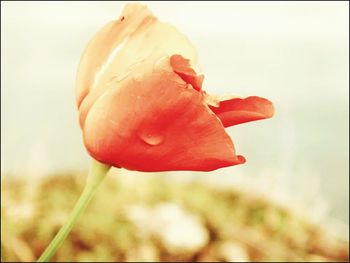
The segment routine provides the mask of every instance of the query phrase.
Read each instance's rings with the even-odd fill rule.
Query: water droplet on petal
[[[158,145],[162,143],[164,139],[163,136],[155,134],[149,133],[141,133],[139,136],[141,140],[145,142],[145,143],[149,145],[154,146]]]

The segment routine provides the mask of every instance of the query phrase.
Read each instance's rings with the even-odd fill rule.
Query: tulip
[[[187,38],[170,25],[159,21],[145,6],[138,4],[129,4],[125,8],[120,18],[109,23],[98,32],[89,43],[83,55],[78,69],[76,94],[80,117],[80,123],[86,148],[93,158],[105,164],[126,169],[150,172],[182,170],[209,171],[220,168],[245,163],[245,157],[236,154],[234,145],[224,128],[238,124],[273,117],[273,104],[266,99],[254,96],[243,99],[235,97],[223,99],[209,95],[202,90],[204,76],[196,73],[197,59],[195,50]]]
[[[83,192],[67,221],[38,260],[38,262],[48,262],[68,235],[80,214],[84,211],[111,166],[147,172],[182,170],[209,171],[220,168],[245,163],[245,157],[236,154],[233,142],[225,131],[227,127],[247,122],[273,117],[273,104],[266,99],[254,96],[246,98],[210,96],[202,88],[204,76],[197,73],[199,68],[195,50],[187,38],[170,25],[157,20],[145,6],[138,4],[127,4],[119,19],[104,26],[90,41],[83,54],[78,68],[76,84],[76,99],[79,112],[79,121],[83,134],[84,143],[93,160],[87,182]]]

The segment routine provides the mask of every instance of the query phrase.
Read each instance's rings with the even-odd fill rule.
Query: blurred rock
[[[143,262],[148,261],[150,262],[159,261],[159,252],[157,248],[153,245],[150,243],[146,243],[146,242],[134,248],[131,248],[127,253],[126,257],[126,261],[130,262],[134,261],[141,261]]]
[[[227,262],[249,262],[250,260],[249,256],[244,246],[236,242],[223,242],[218,245],[216,253],[218,258],[222,261]]]
[[[130,219],[140,228],[140,231],[149,233],[156,237],[167,250],[169,253],[184,254],[191,254],[197,252],[207,244],[209,240],[209,236],[208,232],[197,216],[185,210],[180,206],[174,203],[162,203],[153,208],[138,207],[134,207],[129,210]]]
[[[32,220],[35,215],[35,207],[33,203],[27,202],[23,201],[25,202],[14,203],[10,205],[8,205],[8,209],[6,211],[8,217],[13,218],[13,220],[20,222]]]

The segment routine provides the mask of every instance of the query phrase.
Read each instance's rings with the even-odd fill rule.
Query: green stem
[[[51,258],[56,252],[62,244],[69,234],[75,224],[77,219],[81,213],[85,210],[100,184],[110,168],[110,166],[105,165],[93,159],[90,169],[87,181],[84,189],[79,199],[69,217],[67,222],[62,226],[60,230],[40,257],[37,262],[49,262]]]

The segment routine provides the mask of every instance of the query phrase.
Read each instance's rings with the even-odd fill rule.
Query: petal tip
[[[237,164],[244,164],[246,162],[246,158],[244,156],[240,155],[237,156],[238,162]]]

